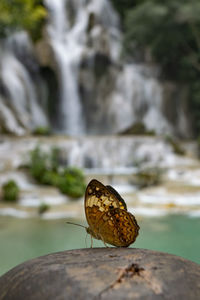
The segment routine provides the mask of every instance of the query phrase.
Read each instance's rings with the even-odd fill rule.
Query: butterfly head
[[[90,227],[85,227],[87,233],[92,235],[92,229],[91,231]]]

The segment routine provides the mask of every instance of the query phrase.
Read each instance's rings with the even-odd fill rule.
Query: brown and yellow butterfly
[[[117,247],[127,247],[134,242],[139,232],[140,227],[139,227],[135,218],[131,213],[127,211],[126,203],[125,202],[115,189],[110,186],[105,186],[101,183],[95,179],[92,179],[89,183],[86,189],[85,196],[85,211],[86,217],[89,227],[86,228],[86,230],[91,236],[104,242],[104,244],[108,243]]]

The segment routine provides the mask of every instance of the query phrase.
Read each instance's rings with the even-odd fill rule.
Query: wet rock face
[[[83,111],[85,118],[86,128],[87,134],[110,134],[115,133],[119,129],[117,125],[113,126],[114,119],[114,115],[111,110],[112,104],[113,103],[112,96],[113,90],[115,89],[117,77],[119,72],[119,67],[112,62],[109,57],[103,54],[99,53],[95,53],[92,57],[88,58],[87,56],[81,65],[79,77],[80,85],[80,93],[82,101],[83,107]]]
[[[164,253],[147,250],[139,249],[105,248],[97,248],[93,249],[86,249],[67,251],[51,254],[26,262],[16,267],[8,272],[0,278],[0,300],[19,299],[27,299],[31,300],[36,299],[48,300],[63,299],[154,299],[166,299],[197,300],[200,294],[200,266],[192,262],[179,257]]]

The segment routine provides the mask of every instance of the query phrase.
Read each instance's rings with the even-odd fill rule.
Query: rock
[[[185,138],[194,138],[194,131],[192,127],[192,119],[191,110],[189,107],[189,87],[186,85],[182,85],[167,81],[162,82],[163,90],[163,94],[162,111],[166,118],[174,129],[172,134],[180,138],[184,137]]]
[[[165,253],[141,249],[113,248],[94,248],[90,249],[73,250],[55,253],[40,257],[26,262],[14,268],[5,274],[0,279],[0,300],[33,299],[51,300],[71,299],[141,299],[194,300],[199,299],[200,291],[200,265],[179,257]]]
[[[47,67],[47,66],[53,69],[57,66],[56,65],[55,56],[52,47],[51,48],[50,41],[46,38],[39,40],[35,45],[35,50],[37,58],[41,67]],[[46,32],[45,34],[47,34]]]

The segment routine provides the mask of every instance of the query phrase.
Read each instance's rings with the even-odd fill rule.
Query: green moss
[[[9,202],[13,202],[17,201],[17,200],[19,196],[19,192],[20,192],[19,188],[17,184],[14,180],[11,180],[7,181],[7,182],[3,184],[2,189],[2,199],[5,201]]]
[[[139,135],[155,135],[155,131],[151,130],[148,130],[145,125],[141,122],[137,122],[132,125],[132,126],[121,133],[122,134]]]
[[[43,203],[42,202],[38,208],[38,213],[41,215],[50,209],[50,206],[47,204]]]
[[[37,127],[33,132],[34,135],[45,136],[51,135],[50,134],[50,129],[47,127]]]

